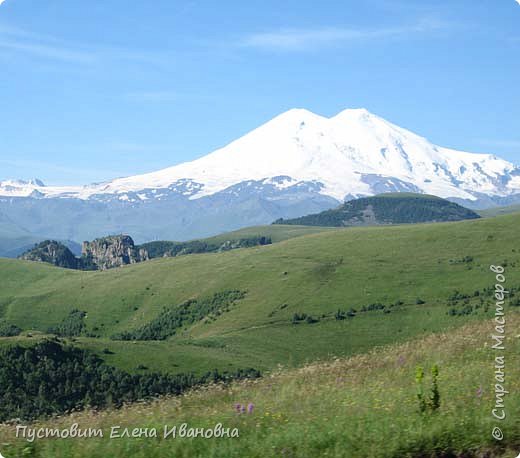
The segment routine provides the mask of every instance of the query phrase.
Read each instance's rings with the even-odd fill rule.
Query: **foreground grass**
[[[491,413],[494,402],[494,361],[497,351],[490,348],[493,322],[489,320],[471,323],[448,333],[434,334],[401,344],[373,349],[369,353],[345,359],[338,358],[311,364],[299,369],[279,369],[260,380],[205,387],[182,396],[100,412],[83,412],[34,425],[67,428],[76,421],[81,428],[103,428],[104,439],[43,439],[30,443],[14,437],[14,426],[0,426],[0,449],[7,458],[29,456],[45,458],[124,457],[148,458],[171,457],[344,457],[361,458],[450,457],[515,457],[520,449],[520,367],[518,363],[520,314],[510,307],[507,311],[506,370],[506,388],[510,393],[506,398],[507,419],[503,421],[493,420]],[[437,413],[419,414],[416,396],[415,369],[419,364],[427,370],[438,363],[441,406]],[[165,424],[171,426],[185,424],[195,428],[212,428],[219,421],[226,428],[239,428],[239,438],[160,438]],[[157,428],[159,438],[131,438],[107,439],[111,427],[117,425],[130,428]],[[493,426],[501,426],[505,439],[501,443],[491,437]],[[252,413],[236,413],[236,403],[255,405]]]

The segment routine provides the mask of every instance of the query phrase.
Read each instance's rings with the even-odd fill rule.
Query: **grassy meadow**
[[[21,336],[0,339],[0,344],[23,342],[30,344],[44,335],[49,327],[57,325],[74,309],[86,311],[86,328],[98,337],[75,337],[75,344],[97,351],[107,363],[133,372],[145,361],[149,371],[187,372],[250,367],[266,371],[279,364],[297,366],[319,358],[350,355],[365,352],[374,346],[405,341],[422,333],[442,331],[491,314],[484,307],[460,316],[449,316],[448,298],[456,291],[472,296],[468,301],[475,305],[480,299],[473,295],[493,285],[493,276],[489,271],[489,264],[505,264],[510,287],[520,287],[520,276],[516,267],[520,259],[520,244],[517,236],[520,214],[487,219],[450,223],[364,228],[342,228],[293,238],[266,246],[215,253],[159,259],[107,271],[90,272],[74,271],[26,261],[0,259],[0,318],[25,330]],[[226,290],[246,291],[246,296],[225,313],[185,327],[168,340],[127,342],[109,339],[114,333],[135,329],[157,316],[164,307],[173,307],[191,298],[204,297]],[[355,316],[342,320],[334,319],[338,310],[356,310]],[[293,322],[294,315],[303,313],[315,318],[317,322]],[[385,305],[388,310],[361,311],[374,302]]]
[[[506,398],[507,419],[503,421],[494,420],[491,415],[494,401],[493,378],[495,350],[490,349],[493,323],[489,320],[474,322],[445,333],[431,333],[404,343],[375,348],[362,355],[318,361],[297,369],[278,368],[261,379],[225,385],[207,386],[181,396],[99,412],[82,412],[34,424],[33,427],[69,428],[75,422],[82,428],[101,428],[106,437],[85,439],[42,439],[30,443],[14,436],[14,426],[0,426],[2,450],[7,458],[29,456],[45,458],[96,458],[223,457],[338,457],[367,458],[444,457],[516,457],[520,446],[520,367],[518,363],[520,314],[509,308],[506,347],[506,386],[510,393]],[[439,368],[440,407],[437,411],[420,413],[417,399],[416,368],[421,365],[425,370],[425,392],[430,386],[429,370],[435,363]],[[202,438],[161,438],[165,425],[179,427],[184,423],[193,428],[213,428],[218,422],[227,428],[238,428],[240,437]],[[109,438],[111,426],[124,428],[158,428],[158,438]],[[500,426],[505,437],[500,443],[491,437],[493,426]],[[237,413],[236,404],[249,405],[251,412]]]

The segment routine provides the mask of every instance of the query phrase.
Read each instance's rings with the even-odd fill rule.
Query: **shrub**
[[[346,318],[346,314],[345,312],[338,309],[334,316],[336,320],[344,320]]]
[[[431,369],[431,384],[430,393],[427,399],[424,390],[424,379],[425,375],[422,366],[416,366],[415,378],[417,389],[417,397],[419,405],[419,411],[424,414],[428,409],[431,413],[437,411],[440,407],[440,393],[438,383],[439,368],[438,365],[434,364]]]
[[[4,321],[0,321],[0,337],[9,337],[18,336],[21,332],[21,328],[15,325],[11,324],[8,323]]]

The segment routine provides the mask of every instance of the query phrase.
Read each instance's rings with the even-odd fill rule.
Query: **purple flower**
[[[250,414],[252,414],[254,409],[254,405],[253,403],[249,403],[247,407],[247,412]]]
[[[236,403],[238,404],[235,404],[235,409],[237,413],[241,413],[243,408],[243,407],[240,403]]]
[[[476,392],[476,396],[479,398],[481,398],[483,393],[483,390],[481,385],[477,390]]]

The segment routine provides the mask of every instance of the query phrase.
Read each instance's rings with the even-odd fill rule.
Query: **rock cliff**
[[[102,270],[104,270],[124,265],[137,263],[149,259],[148,252],[144,249],[136,247],[132,238],[127,235],[115,235],[96,239],[91,242],[85,241],[82,246],[82,257],[86,266],[90,266]]]

